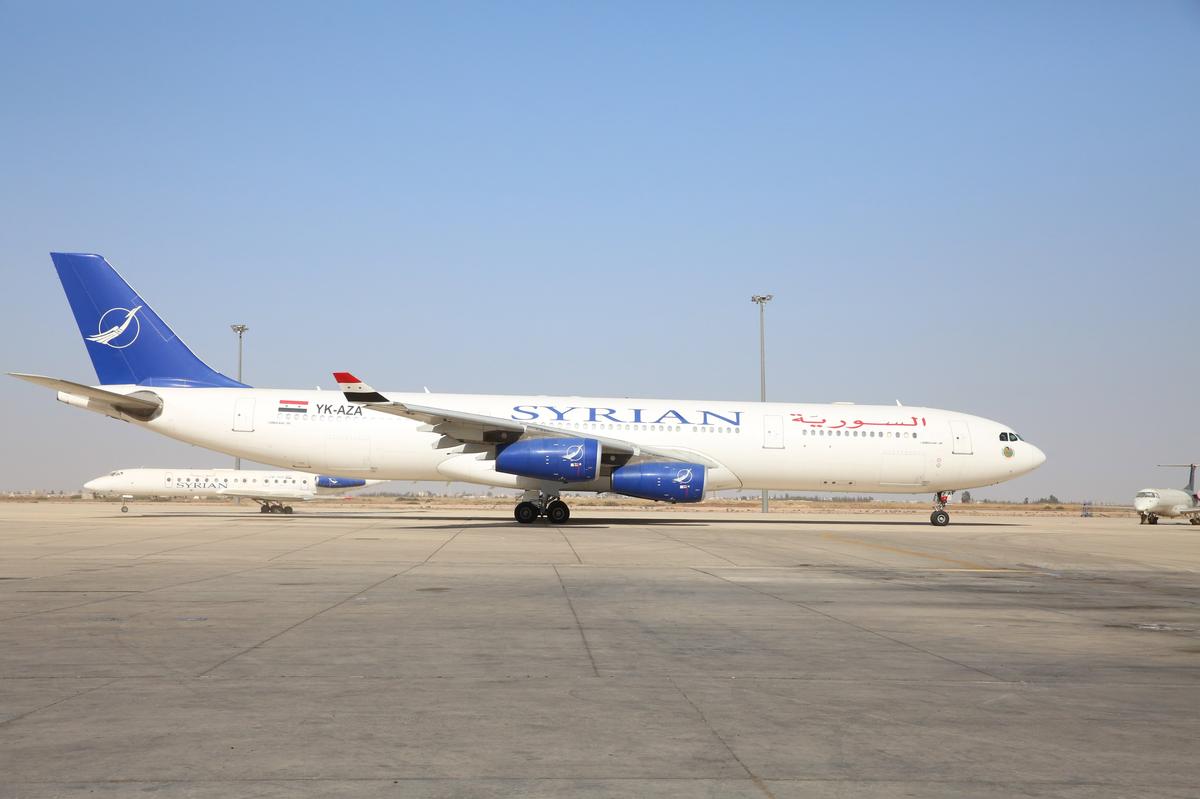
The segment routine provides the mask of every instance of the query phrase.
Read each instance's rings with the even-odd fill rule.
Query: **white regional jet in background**
[[[706,492],[724,489],[921,493],[934,494],[933,525],[948,524],[946,504],[954,490],[992,485],[1027,473],[1042,464],[1046,456],[1007,425],[969,414],[921,407],[729,401],[663,400],[599,397],[376,392],[345,372],[337,375],[345,393],[250,387],[217,372],[198,359],[155,312],[100,255],[52,253],[52,258],[99,379],[99,387],[23,373],[13,376],[57,390],[60,400],[185,442],[283,468],[391,480],[462,481],[525,491],[513,515],[524,524],[543,516],[557,525],[570,517],[560,490],[607,492],[666,502],[699,502]]]
[[[1187,517],[1192,525],[1200,524],[1200,496],[1196,495],[1195,480],[1197,464],[1159,464],[1163,467],[1189,467],[1189,477],[1187,485],[1182,489],[1149,488],[1138,491],[1135,497],[1134,506],[1139,515],[1140,524],[1157,524],[1160,517]]]
[[[122,512],[129,510],[124,500],[140,497],[227,497],[252,499],[260,504],[260,513],[293,513],[288,501],[307,501],[322,497],[342,496],[348,491],[379,483],[384,481],[310,474],[296,471],[267,471],[263,470],[134,468],[116,470],[85,483],[84,488],[98,495],[122,497]]]

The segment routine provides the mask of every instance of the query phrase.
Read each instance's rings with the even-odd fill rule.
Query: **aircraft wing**
[[[20,373],[8,373],[9,375],[28,382],[54,389],[62,393],[104,405],[140,419],[149,419],[159,412],[162,406],[161,399],[149,392],[143,392],[142,396],[121,394],[69,381],[44,376]]]
[[[570,438],[584,438],[598,441],[607,453],[623,454],[632,457],[650,457],[667,460],[701,464],[711,468],[721,468],[721,464],[698,452],[681,448],[648,446],[590,432],[556,428],[552,426],[417,404],[391,401],[347,372],[333,373],[348,401],[366,405],[369,409],[420,421],[429,426],[429,432],[442,433],[443,441],[438,447],[456,446],[460,444],[493,445],[512,442],[524,436]]]

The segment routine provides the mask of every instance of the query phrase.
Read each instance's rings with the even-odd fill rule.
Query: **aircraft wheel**
[[[280,511],[285,514],[292,514],[293,510],[292,506],[283,506]]]
[[[270,513],[271,509],[269,506],[264,504],[265,505],[260,505],[260,513]]]
[[[128,511],[128,507],[126,506],[122,506],[121,511],[123,513],[127,513]]]
[[[948,525],[950,518],[948,513],[943,510],[936,510],[931,514],[930,519],[931,524],[939,527]]]
[[[549,504],[546,510],[546,515],[549,522],[556,525],[564,524],[570,517],[570,513],[569,508],[566,503],[559,500],[555,500]]]
[[[1139,513],[1139,525],[1145,525],[1147,522],[1146,513]]]
[[[1159,517],[1152,515],[1148,518],[1148,523],[1152,525],[1157,525]]]
[[[1189,520],[1191,524],[1196,525],[1200,525],[1200,517],[1192,516]]]
[[[514,508],[514,517],[519,523],[526,524],[532,523],[538,518],[539,512],[537,506],[530,502],[521,502]]]

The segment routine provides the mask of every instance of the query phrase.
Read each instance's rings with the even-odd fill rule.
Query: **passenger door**
[[[965,421],[957,420],[950,421],[953,444],[952,452],[955,454],[973,454],[973,449],[971,437],[968,425]]]
[[[254,432],[254,421],[255,397],[242,397],[235,400],[235,410],[232,430],[238,432]]]

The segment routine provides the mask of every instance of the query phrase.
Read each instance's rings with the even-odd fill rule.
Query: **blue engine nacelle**
[[[648,462],[623,466],[612,472],[612,491],[619,494],[657,501],[680,502],[698,502],[702,499],[705,481],[705,467],[697,464],[664,462]]]
[[[582,482],[596,479],[599,468],[601,449],[598,441],[590,439],[539,438],[519,440],[503,448],[496,457],[495,471],[526,477],[564,482]]]
[[[365,480],[360,478],[349,478],[320,475],[317,479],[317,486],[321,488],[352,488],[361,487],[366,484]]]

